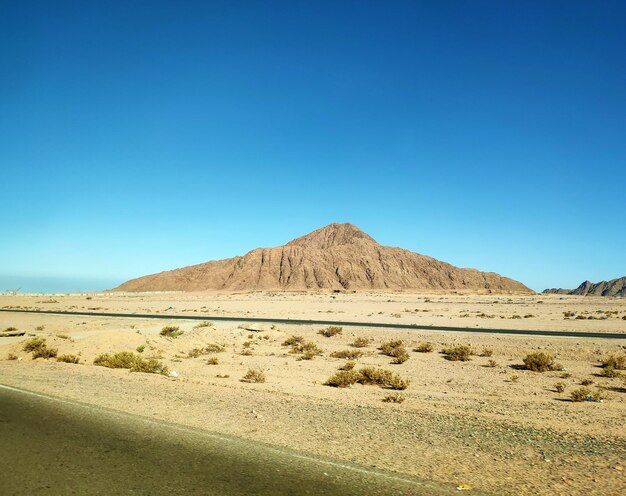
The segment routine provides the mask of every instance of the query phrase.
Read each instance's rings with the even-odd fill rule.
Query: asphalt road
[[[456,489],[418,481],[412,478],[301,454],[297,452],[231,437],[215,434],[25,391],[0,384],[0,495],[204,495],[208,496],[257,495],[435,495],[456,494]]]
[[[325,326],[330,325],[346,327],[360,327],[394,329],[478,333],[535,336],[614,339],[626,339],[626,333],[610,332],[537,330],[516,329],[480,328],[423,325],[411,324],[359,322],[318,320],[289,319],[275,318],[231,317],[203,315],[150,314],[93,312],[38,310],[0,309],[0,312],[26,313],[60,315],[129,318],[178,320],[201,320],[279,324],[302,325],[320,325]]]

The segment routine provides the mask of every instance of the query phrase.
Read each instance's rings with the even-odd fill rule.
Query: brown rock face
[[[543,293],[565,294],[587,296],[625,297],[626,297],[626,276],[608,281],[602,281],[598,283],[593,283],[589,281],[585,281],[577,288],[573,290],[558,288],[544,290]]]
[[[214,290],[237,291],[270,290],[462,290],[533,293],[530,289],[518,282],[493,273],[486,273],[471,269],[462,269],[429,257],[398,248],[382,246],[368,235],[353,225],[346,224],[332,224],[276,248],[258,248],[240,257],[210,262],[145,276],[125,282],[113,291],[197,291]]]

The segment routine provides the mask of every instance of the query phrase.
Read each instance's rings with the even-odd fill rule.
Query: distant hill
[[[572,290],[556,288],[543,290],[543,293],[578,295],[587,296],[626,297],[626,276],[608,281],[604,281],[597,283],[593,283],[589,281],[585,281],[575,289]]]
[[[456,267],[429,257],[398,248],[382,246],[367,234],[349,223],[341,224],[334,223],[276,248],[258,248],[242,256],[210,262],[145,276],[125,282],[113,290],[134,292],[175,290],[186,291],[223,290],[228,291],[276,290],[460,290],[528,293],[534,293],[521,283],[494,273]]]

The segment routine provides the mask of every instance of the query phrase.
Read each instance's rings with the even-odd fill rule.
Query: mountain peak
[[[367,234],[352,224],[348,223],[333,223],[300,237],[295,239],[288,243],[288,246],[295,246],[312,247],[320,249],[325,249],[332,246],[351,244],[358,240],[364,240],[376,244],[376,241]]]
[[[393,291],[398,290],[465,290],[533,293],[522,284],[494,273],[486,273],[471,269],[462,269],[407,250],[382,246],[356,226],[348,223],[333,223],[279,247],[255,249],[242,256],[182,268],[142,277],[127,282],[118,287],[116,291],[201,291],[214,290],[237,291],[368,290]]]

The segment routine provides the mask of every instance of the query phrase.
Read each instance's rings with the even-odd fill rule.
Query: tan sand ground
[[[581,339],[347,328],[331,339],[318,334],[319,327],[281,325],[279,330],[252,333],[238,328],[236,323],[216,323],[212,328],[192,329],[198,322],[0,313],[0,330],[13,326],[44,337],[61,353],[80,354],[81,366],[33,359],[21,349],[25,338],[0,338],[0,383],[6,384],[207,429],[389,469],[455,485],[463,483],[497,494],[622,494],[625,486],[626,444],[626,383],[620,378],[598,377],[601,358],[626,351],[626,301],[618,299],[548,296],[365,294],[171,294],[0,296],[0,307],[174,313],[411,323],[454,326],[624,332],[625,340]],[[403,404],[383,403],[382,399],[393,392],[369,385],[340,389],[322,385],[346,360],[330,358],[330,352],[347,349],[357,335],[373,339],[357,366],[385,367],[411,380]],[[132,351],[144,344],[144,356],[156,356],[178,373],[177,379],[92,366],[93,358],[101,352]],[[553,353],[571,376],[563,380],[560,372],[535,373],[514,368],[528,352],[539,350]],[[435,353],[410,353],[410,359],[398,366],[376,349],[386,339],[402,339],[410,350],[424,340],[434,344]],[[324,355],[306,362],[280,344],[291,334],[300,334],[324,350]],[[590,379],[609,396],[604,402],[570,403],[569,394],[584,379]],[[479,354],[486,348],[494,351],[491,357],[474,356],[470,362],[448,362],[437,351],[454,344],[470,344]],[[224,344],[227,351],[215,354],[220,364],[207,366],[207,355],[189,358],[187,353],[210,343]],[[267,383],[251,384],[239,381],[248,369],[259,367],[265,371]],[[159,337],[160,328],[172,323],[186,332],[178,338]],[[564,382],[567,390],[561,394],[554,391],[555,382]],[[489,360],[496,360],[497,367],[486,367]],[[5,360],[10,352],[21,359]],[[564,312],[573,312],[576,316],[564,319]],[[596,319],[575,319],[579,315]],[[248,348],[252,355],[241,355]]]

